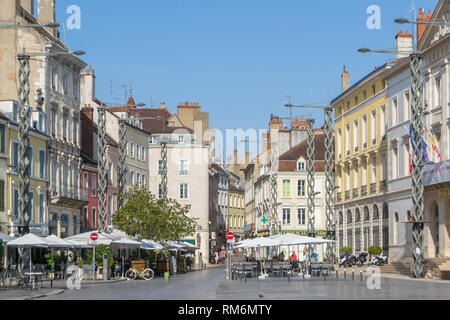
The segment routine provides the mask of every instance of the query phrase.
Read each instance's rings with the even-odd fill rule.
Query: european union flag
[[[425,140],[422,139],[423,156],[423,162],[425,163],[429,162],[429,158],[427,152],[428,145],[426,144]],[[410,124],[410,139],[412,143],[412,124]]]

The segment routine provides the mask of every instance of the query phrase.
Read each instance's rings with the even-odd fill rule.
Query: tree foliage
[[[171,199],[158,199],[143,186],[135,186],[124,195],[125,204],[114,216],[112,223],[131,236],[137,237],[139,240],[146,239],[155,241],[159,243],[164,244],[169,241],[176,241],[195,234],[197,223],[196,219],[187,216],[192,206],[188,205],[182,205],[175,200]]]

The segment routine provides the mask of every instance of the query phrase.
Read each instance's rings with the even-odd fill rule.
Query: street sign
[[[93,233],[90,235],[90,239],[93,241],[96,241],[98,238],[99,237],[97,233]]]
[[[265,224],[269,221],[268,220],[265,216],[261,221]]]
[[[227,240],[233,240],[234,238],[234,233],[230,232],[229,231],[226,235]]]

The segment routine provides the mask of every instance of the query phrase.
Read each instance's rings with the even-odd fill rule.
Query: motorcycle
[[[369,265],[381,266],[388,263],[388,257],[386,256],[374,256],[370,262],[369,261]]]
[[[364,253],[360,253],[358,257],[355,259],[357,260],[356,263],[358,266],[359,267],[363,266],[364,264],[367,260],[367,258],[368,254],[363,252]]]
[[[351,267],[353,265],[352,256],[349,254],[341,254],[339,261],[339,266],[342,267]]]

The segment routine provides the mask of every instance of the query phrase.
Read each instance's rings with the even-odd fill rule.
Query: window
[[[45,223],[45,194],[41,194],[43,193],[39,194],[39,223]]]
[[[291,180],[283,180],[282,183],[283,197],[291,197]]]
[[[97,210],[96,208],[92,208],[92,218],[93,228],[96,229],[97,227]]]
[[[374,157],[373,156],[372,161],[371,168],[372,166],[371,182],[372,184],[377,182],[376,178],[377,180],[376,176],[377,178],[376,162],[376,158]]]
[[[382,89],[385,89],[387,84],[387,81],[386,80],[382,80]]]
[[[5,151],[5,128],[4,124],[0,124],[0,153],[4,153]]]
[[[372,144],[373,146],[376,145],[377,140],[376,137],[376,110],[372,111],[371,128],[371,132]]]
[[[91,179],[92,196],[95,197],[96,197],[97,181],[97,176],[96,174],[92,174],[91,177],[92,181]]]
[[[409,120],[410,110],[410,96],[409,91],[406,91],[404,97],[404,113],[403,117],[404,121],[408,121]]]
[[[410,148],[409,143],[405,143],[404,146],[404,166],[403,164],[404,169],[403,176],[408,176],[410,173],[410,163],[411,159],[410,154]]]
[[[144,174],[142,174],[142,185],[146,185],[146,175]]]
[[[353,138],[354,150],[356,154],[359,150],[359,125],[357,119],[354,123]]]
[[[188,161],[186,160],[180,160],[179,165],[179,175],[188,175]]]
[[[78,121],[75,117],[73,120],[73,140],[74,144],[77,144],[78,142]]]
[[[76,100],[78,100],[78,87],[79,89],[78,83],[79,82],[75,81],[73,83],[73,95]]]
[[[300,208],[299,210],[298,208],[298,225],[305,225],[306,223],[306,210],[304,208]]]
[[[54,69],[52,69],[52,73],[51,77],[52,87],[53,90],[56,90],[56,70]]]
[[[5,211],[5,182],[4,180],[0,180],[0,211],[3,212]]]
[[[18,142],[14,142],[16,141],[12,142],[13,162],[14,163],[12,163],[15,168],[15,171],[19,170],[18,169],[19,150],[19,146]]]
[[[67,114],[65,113],[63,113],[63,138],[66,139],[67,137]]]
[[[142,161],[146,161],[146,148],[144,147],[142,147]]]
[[[305,197],[306,193],[306,181],[304,180],[298,180],[298,197]]]
[[[139,184],[140,184],[141,180],[141,176],[140,173],[136,173],[136,183]]]
[[[381,108],[381,116],[380,123],[381,129],[380,127],[381,135],[381,139],[383,142],[386,138],[386,108],[384,104]]]
[[[136,158],[139,159],[140,159],[140,146],[138,145],[136,145]]]
[[[29,199],[29,203],[28,212],[30,219],[30,223],[33,223],[35,221],[34,218],[34,196],[33,192],[29,192],[29,196],[28,194]]]
[[[353,189],[357,189],[358,187],[358,164],[356,163],[354,164],[353,177]]]
[[[75,214],[73,217],[73,233],[74,235],[77,234],[78,229],[77,226],[77,217]]]
[[[63,90],[64,94],[67,94],[68,92],[68,77],[69,76],[65,75],[63,77]]]
[[[135,174],[132,170],[130,173],[130,182],[131,186],[134,186],[135,184]]]
[[[284,209],[283,210],[283,224],[285,225],[289,225],[290,223],[290,209],[286,208]]]
[[[46,178],[45,177],[45,169],[46,157],[45,150],[39,150],[39,177],[42,179]]]
[[[29,156],[30,164],[29,168],[28,173],[30,177],[34,175],[33,156],[33,149],[34,148],[30,147],[28,155]]]
[[[13,216],[15,220],[17,220],[19,216],[19,193],[18,189],[14,189],[13,196]]]
[[[355,105],[356,107],[359,103],[359,100],[357,95],[355,98]]]
[[[84,173],[83,176],[83,180],[84,190],[88,190],[88,173]]]
[[[188,184],[180,184],[180,199],[188,199]]]
[[[392,179],[396,179],[399,177],[398,166],[398,150],[397,145],[396,145],[392,147]]]
[[[17,104],[13,104],[13,120],[16,122],[18,122],[18,106]]]
[[[350,154],[350,125],[347,125],[346,128],[345,135],[346,151],[346,155],[349,156]]]
[[[134,157],[134,144],[135,143],[131,142],[130,147],[130,156],[133,157]]]
[[[363,100],[365,101],[367,98],[367,93],[365,90],[363,93]]]
[[[338,151],[338,155],[339,161],[342,157],[342,133],[341,129],[338,129],[338,138],[337,145]]]
[[[51,133],[53,137],[56,135],[56,110],[52,110],[51,113]]]
[[[441,105],[441,79],[440,77],[436,77],[435,80],[435,96],[434,100],[435,102],[434,107],[440,107]]]
[[[347,105],[347,111],[351,110],[350,109],[350,103],[348,100]]]
[[[298,160],[297,166],[297,170],[300,171],[305,171],[306,169],[306,163],[304,159],[299,159],[301,160]]]
[[[373,85],[372,88],[372,94],[375,95],[376,93],[376,85]]]
[[[366,149],[367,147],[367,117],[365,114],[363,117],[363,121],[362,136],[363,142],[362,140],[363,145],[363,149]]]
[[[397,98],[394,98],[392,101],[392,126],[393,126],[397,125],[398,107],[398,102]]]

